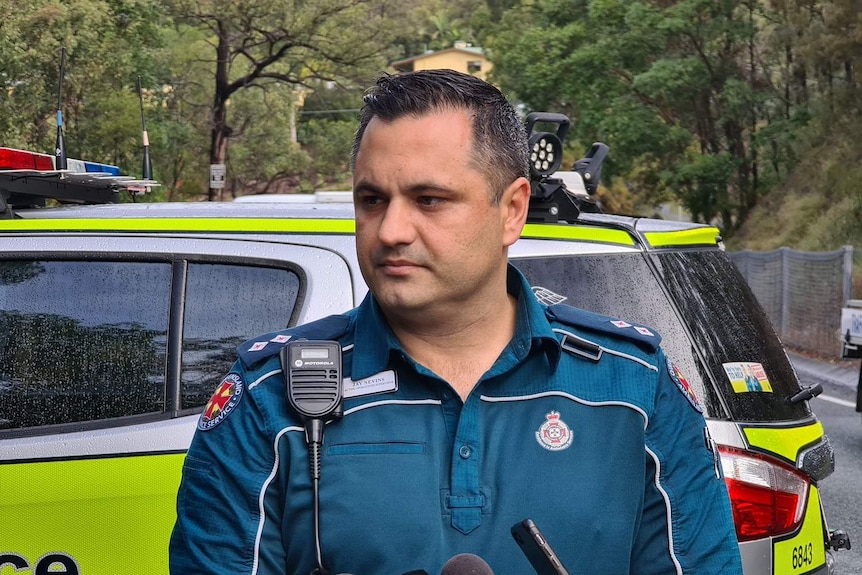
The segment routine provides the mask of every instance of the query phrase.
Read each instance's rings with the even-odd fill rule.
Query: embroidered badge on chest
[[[538,444],[549,450],[554,451],[562,450],[567,448],[571,445],[573,438],[571,430],[564,421],[560,420],[560,415],[557,411],[552,411],[546,415],[546,420],[535,434]]]

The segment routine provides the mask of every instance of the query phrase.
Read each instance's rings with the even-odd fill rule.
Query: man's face
[[[505,277],[506,248],[517,239],[524,220],[513,222],[510,198],[513,194],[505,192],[500,205],[493,204],[485,175],[471,163],[473,146],[470,119],[466,111],[436,111],[420,117],[404,117],[389,123],[373,118],[364,133],[354,166],[354,188],[357,252],[363,276],[383,309],[398,314],[454,309],[481,300],[493,284],[500,290],[500,278]]]

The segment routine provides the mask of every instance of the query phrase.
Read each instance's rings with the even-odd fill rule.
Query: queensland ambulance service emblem
[[[224,420],[236,407],[239,403],[244,390],[244,385],[240,376],[234,373],[230,373],[224,378],[207,404],[199,420],[198,427],[200,430],[205,431],[212,429]]]
[[[697,411],[702,413],[703,409],[698,400],[690,384],[680,370],[677,365],[668,358],[667,361],[667,368],[671,378],[688,401]]]
[[[548,450],[555,451],[566,449],[571,445],[573,437],[570,428],[560,419],[560,415],[557,411],[552,411],[546,415],[546,421],[535,434],[537,440],[540,445]]]

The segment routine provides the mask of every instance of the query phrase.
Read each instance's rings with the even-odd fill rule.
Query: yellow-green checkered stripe
[[[68,218],[0,220],[0,231],[16,231],[87,232],[94,231],[137,232],[237,232],[260,233],[273,232],[350,234],[355,232],[355,224],[352,219],[240,218],[169,218],[157,217],[153,218],[122,218],[104,219]],[[578,240],[632,246],[636,245],[634,239],[625,231],[590,226],[526,224],[521,237],[530,238]]]

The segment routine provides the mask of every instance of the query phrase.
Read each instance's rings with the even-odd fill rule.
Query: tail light
[[[743,541],[785,534],[797,529],[803,517],[810,485],[810,479],[798,470],[775,459],[765,456],[721,446],[719,450],[732,510],[738,540]]]

